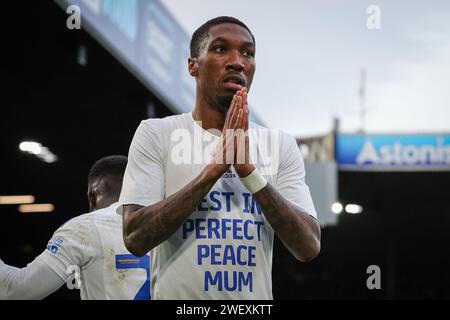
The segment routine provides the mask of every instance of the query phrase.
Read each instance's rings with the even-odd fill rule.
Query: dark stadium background
[[[43,1],[29,9],[18,1],[8,5],[4,12],[10,19],[2,50],[7,54],[4,60],[0,125],[1,135],[1,177],[0,194],[33,194],[39,202],[53,202],[57,210],[52,214],[20,214],[15,206],[1,205],[0,256],[7,264],[23,267],[43,251],[53,232],[63,223],[74,216],[88,211],[86,192],[87,173],[93,162],[103,156],[113,154],[127,154],[130,141],[139,122],[147,117],[147,104],[154,103],[156,118],[173,114],[94,39],[83,30],[69,31],[66,27],[67,14],[52,1]],[[363,205],[365,213],[358,215],[341,215],[337,226],[322,228],[322,251],[314,261],[304,264],[295,261],[280,243],[276,240],[273,264],[273,290],[275,299],[435,299],[450,298],[450,231],[450,172],[421,173],[373,173],[339,172],[339,199],[343,202],[355,202]],[[55,164],[47,164],[32,156],[18,151],[19,142],[28,139],[41,141],[60,157]],[[366,267],[373,264],[381,266],[382,290],[368,290],[366,286]],[[78,299],[80,293],[62,288],[47,299]],[[84,44],[88,53],[88,64],[84,67],[77,63],[78,47]]]

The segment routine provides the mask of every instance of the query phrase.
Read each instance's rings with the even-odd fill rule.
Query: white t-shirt
[[[274,233],[253,195],[247,190],[231,166],[229,171],[220,178],[180,228],[168,239],[152,250],[152,299],[272,299],[272,252]],[[143,121],[137,129],[131,144],[119,203],[149,206],[175,193],[197,177],[210,160],[219,140],[218,131],[214,134],[202,129],[201,124],[194,121],[191,112],[162,119],[150,119]],[[269,130],[250,122],[250,152],[252,161],[272,186],[288,200],[293,202],[311,215],[316,216],[309,189],[305,183],[304,164],[294,138],[277,130]]]
[[[68,278],[67,270],[78,270],[81,277],[80,294],[82,299],[108,299],[119,300],[123,299],[150,300],[150,257],[147,255],[141,258],[133,256],[124,246],[122,234],[122,217],[115,213],[119,204],[115,203],[108,207],[73,218],[58,229],[48,243],[47,250],[37,258],[46,264],[64,280]],[[76,284],[74,279],[71,283]]]

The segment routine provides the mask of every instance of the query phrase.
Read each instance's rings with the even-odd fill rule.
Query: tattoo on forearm
[[[138,210],[132,213],[129,222],[133,234],[132,239],[137,243],[140,248],[145,248],[150,250],[168,238],[182,225],[185,220],[192,212],[198,203],[210,190],[214,184],[214,181],[203,181],[198,178],[193,181],[176,193],[152,206],[146,207],[142,207]]]
[[[256,198],[262,209],[267,220],[278,236],[288,248],[292,252],[302,252],[306,246],[307,249],[309,244],[320,240],[320,229],[316,220],[307,213],[302,211],[301,209],[285,199],[268,183],[267,186],[255,194]]]

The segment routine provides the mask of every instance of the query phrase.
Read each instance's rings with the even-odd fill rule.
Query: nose
[[[226,67],[227,71],[234,70],[232,71],[242,72],[244,69],[244,65],[240,52],[236,50],[231,50],[229,53],[228,62],[227,60]]]

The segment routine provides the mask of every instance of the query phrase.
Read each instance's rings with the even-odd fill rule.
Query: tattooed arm
[[[278,192],[268,183],[264,188],[257,192],[255,196],[263,211],[266,218],[279,238],[294,256],[297,259],[304,262],[309,261],[316,257],[320,250],[320,228],[316,219],[291,202],[284,199],[282,195]]]
[[[137,256],[142,256],[167,239],[184,223],[185,219],[191,215],[195,207],[200,201],[210,190],[222,173],[213,173],[214,168],[208,166],[200,175],[179,191],[167,198],[159,202],[147,207],[136,205],[128,205],[124,206],[123,221],[123,235],[126,248],[133,254]]]

